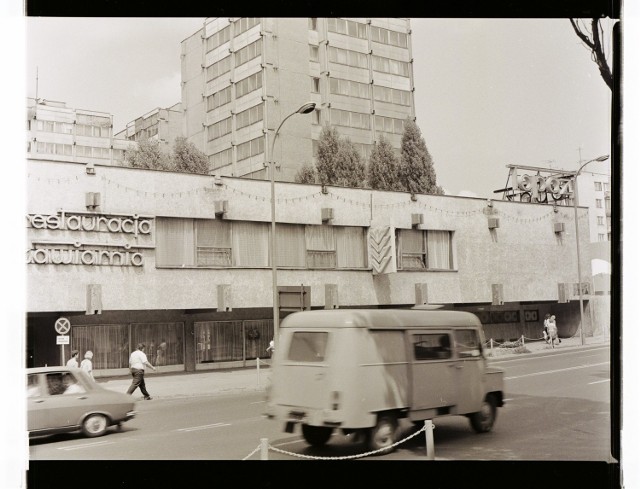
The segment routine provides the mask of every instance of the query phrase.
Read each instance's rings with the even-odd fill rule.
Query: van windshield
[[[328,336],[328,332],[294,332],[288,354],[288,359],[292,361],[307,362],[320,362],[324,361]]]

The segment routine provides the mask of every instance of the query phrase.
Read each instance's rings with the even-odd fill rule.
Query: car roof
[[[389,329],[430,328],[481,327],[481,322],[475,314],[463,311],[420,309],[334,309],[329,310],[299,311],[288,316],[282,321],[281,328],[300,327],[318,328],[337,327],[350,327],[374,329]]]
[[[72,372],[76,373],[78,372],[82,372],[82,369],[74,367],[60,366],[49,366],[45,367],[41,367],[27,368],[26,371],[29,374],[43,373],[54,372]]]

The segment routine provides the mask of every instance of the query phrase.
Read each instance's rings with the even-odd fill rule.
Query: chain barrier
[[[335,457],[324,457],[307,455],[286,451],[273,446],[269,444],[268,449],[278,453],[304,459],[323,460],[344,460],[361,458],[379,453],[386,452],[395,447],[409,440],[426,430],[426,424],[422,428],[402,440],[398,441],[387,447],[376,450],[354,455]],[[246,460],[260,450],[261,446],[260,445],[242,460]],[[435,429],[435,425],[432,424],[432,428]]]

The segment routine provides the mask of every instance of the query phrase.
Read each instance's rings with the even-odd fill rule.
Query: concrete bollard
[[[435,451],[433,433],[433,424],[431,420],[425,420],[425,426],[426,448],[426,455],[428,460],[435,460]]]
[[[493,344],[493,340],[491,337],[490,342],[490,348],[492,356],[493,356],[494,352],[493,347],[494,349]]]
[[[268,439],[266,438],[261,438],[260,441],[260,460],[268,460]]]
[[[521,337],[522,345],[522,347],[525,347],[525,339],[523,334]]]
[[[256,358],[257,376],[257,385],[259,388],[260,384],[260,361],[259,357]]]

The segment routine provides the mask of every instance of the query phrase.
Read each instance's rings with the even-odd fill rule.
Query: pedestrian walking
[[[144,377],[145,371],[145,366],[147,366],[155,371],[156,369],[148,360],[145,351],[145,343],[138,343],[136,350],[131,353],[129,360],[129,364],[132,377],[132,382],[126,393],[130,395],[139,387],[143,395],[145,400],[151,400],[152,398],[146,389]]]
[[[271,356],[275,351],[275,344],[274,340],[269,341],[269,345],[266,350]]]
[[[560,341],[558,337],[558,333],[557,326],[555,320],[555,316],[553,315],[549,318],[548,323],[548,333],[551,343],[552,347],[555,348],[555,343],[557,340],[559,344],[561,342]]]
[[[77,350],[72,350],[71,354],[71,358],[67,361],[66,366],[69,367],[78,368],[79,366],[78,359],[79,351]]]
[[[93,372],[93,367],[92,362],[93,354],[90,350],[85,353],[84,358],[80,364],[80,368],[84,370],[90,377],[92,379],[94,379]]]
[[[549,318],[552,316],[548,312],[545,316],[543,324],[543,336],[546,343],[549,343],[549,337],[548,326]]]

